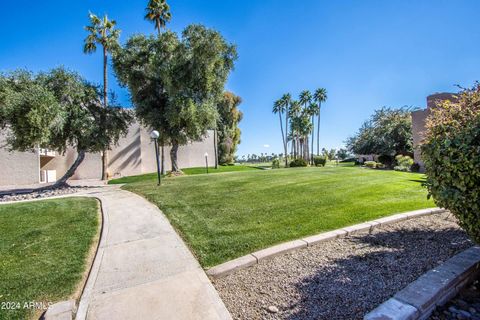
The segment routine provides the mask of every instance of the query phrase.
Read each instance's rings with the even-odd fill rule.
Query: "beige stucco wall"
[[[435,93],[427,97],[427,108],[423,110],[420,110],[412,112],[412,130],[414,150],[414,161],[420,164],[420,171],[425,171],[424,164],[421,158],[421,152],[420,147],[422,143],[424,136],[425,126],[426,120],[430,113],[430,110],[436,107],[437,103],[445,100],[449,100],[454,102],[458,99],[456,95],[452,93]]]
[[[5,133],[0,132],[0,185],[4,186],[17,185],[28,185],[38,183],[40,171],[39,170],[39,156],[37,152],[9,152],[5,147]]]
[[[150,138],[150,130],[134,122],[129,129],[128,134],[120,139],[118,143],[108,153],[108,173],[111,178],[154,172],[156,171],[156,160],[153,142]],[[75,160],[78,153],[72,148],[68,148],[64,155],[55,153],[55,157],[41,158],[41,164],[38,153],[22,152],[10,153],[0,145],[0,185],[23,185],[39,183],[40,170],[56,170],[57,179],[62,177]],[[214,165],[214,154],[213,131],[209,131],[204,139],[199,142],[193,142],[178,148],[178,162],[180,168],[205,166],[205,152],[209,153],[209,164]],[[75,180],[84,179],[97,179],[101,178],[102,160],[101,153],[87,153],[84,160],[71,179]],[[171,170],[170,147],[165,146],[165,166],[167,171]],[[3,141],[0,135],[0,143]]]
[[[425,128],[425,122],[427,117],[429,113],[429,108],[424,110],[420,110],[412,112],[412,134],[413,138],[414,156],[414,161],[420,165],[420,170],[424,172],[424,166],[423,162],[421,158],[421,154],[420,147],[422,143],[423,135]]]
[[[180,146],[177,155],[178,164],[180,168],[196,167],[205,166],[205,159],[204,155],[206,151],[209,155],[209,165],[214,165],[214,154],[213,131],[208,131],[207,134],[202,141],[189,143],[184,146]],[[141,135],[142,173],[156,172],[156,163],[154,145],[149,136],[149,130],[142,128],[141,131]],[[166,171],[171,171],[170,146],[164,146],[165,158],[165,165]]]

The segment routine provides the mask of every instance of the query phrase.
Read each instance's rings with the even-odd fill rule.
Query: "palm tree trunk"
[[[285,119],[285,128],[286,126],[285,133],[285,167],[288,167],[288,107],[286,108]]]
[[[315,131],[314,122],[314,117],[312,114],[312,129],[311,140],[312,138],[311,145],[311,153],[309,155],[310,161],[313,166],[314,162],[314,135]]]
[[[108,99],[107,94],[107,62],[107,51],[105,45],[103,48],[103,74],[104,86],[103,90],[104,98],[103,96],[104,104],[104,108],[107,108]],[[107,180],[108,178],[107,170],[108,166],[108,150],[104,149],[102,153],[102,180]]]
[[[319,146],[319,141],[320,125],[320,117],[321,109],[320,105],[319,105],[317,121],[317,156],[321,155],[320,154],[319,151],[320,153]],[[312,151],[313,153],[313,150]]]
[[[284,134],[282,120],[281,114],[280,112],[278,113],[279,115],[280,124],[282,139],[285,152],[287,151],[287,148],[285,136]]]

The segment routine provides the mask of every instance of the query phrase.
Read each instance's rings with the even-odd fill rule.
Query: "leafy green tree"
[[[313,99],[316,103],[318,107],[317,116],[317,156],[319,155],[319,151],[320,149],[319,145],[320,126],[320,122],[321,104],[327,100],[327,92],[325,88],[319,88],[314,92]],[[313,146],[312,148],[312,154],[313,152]]]
[[[429,195],[432,196],[438,206],[446,208],[458,218],[461,226],[476,243],[480,243],[480,159],[479,155],[480,149],[480,84],[476,83],[472,88],[464,89],[452,99],[437,103],[436,107],[431,109],[431,114],[427,117],[422,148],[422,158],[425,165]]]
[[[88,83],[77,74],[61,68],[57,68],[47,73],[41,73],[37,75],[24,71],[18,71],[3,75],[0,79],[0,89],[1,129],[7,132],[7,142],[9,149],[19,151],[32,151],[39,147],[47,148],[63,154],[69,146],[75,148],[77,152],[77,158],[64,175],[52,187],[62,187],[82,162],[86,152],[99,152],[108,148],[117,142],[122,135],[126,134],[132,118],[131,114],[121,108],[103,108],[101,101],[102,94],[98,88]]]
[[[240,97],[230,92],[225,92],[218,106],[219,117],[217,121],[218,138],[219,160],[220,164],[226,164],[233,163],[235,153],[240,142],[240,136],[241,132],[238,124],[241,120],[243,116],[242,112],[238,108],[242,101]]]
[[[166,27],[166,25],[171,19],[170,7],[165,0],[150,0],[147,5],[145,19],[151,21],[155,24],[155,28],[158,32],[159,36],[161,33],[161,29]]]
[[[217,106],[222,97],[225,83],[237,57],[236,49],[234,45],[227,43],[220,33],[200,25],[190,25],[183,32],[180,39],[175,33],[168,31],[157,37],[146,37],[142,35],[137,35],[130,38],[125,45],[116,52],[113,58],[115,71],[121,83],[128,87],[138,118],[146,125],[157,130],[172,146],[170,153],[173,172],[180,172],[177,161],[177,155],[178,147],[192,141],[201,140],[206,134],[208,129],[214,128],[218,117]]]
[[[103,54],[103,104],[106,109],[108,106],[108,97],[107,93],[108,81],[107,74],[108,76],[108,54],[118,47],[118,40],[121,30],[115,29],[116,21],[108,19],[106,14],[102,19],[92,13],[89,14],[90,24],[84,28],[89,33],[84,42],[84,53],[89,54],[96,52],[97,48],[97,44],[102,46]],[[102,180],[108,179],[108,175],[107,171],[108,165],[108,154],[107,149],[103,150],[102,163]]]
[[[384,107],[376,111],[370,119],[365,122],[355,136],[351,137],[347,140],[347,147],[352,153],[359,154],[366,154],[387,155],[392,157],[398,154],[407,155],[412,155],[413,151],[412,125],[411,114],[412,108],[405,107],[394,109]]]

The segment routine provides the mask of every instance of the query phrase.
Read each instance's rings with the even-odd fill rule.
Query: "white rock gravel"
[[[459,252],[473,245],[466,235],[458,226],[454,217],[448,213],[442,213],[401,222],[376,229],[370,234],[364,233],[330,241],[275,257],[222,278],[212,281],[234,319],[359,319],[424,273]]]
[[[75,193],[87,189],[84,187],[79,187],[73,186],[75,187],[66,187],[48,190],[38,191],[26,193],[18,193],[13,192],[9,194],[4,195],[0,195],[0,202],[15,201],[28,200],[40,198],[47,198],[49,197],[63,195]]]

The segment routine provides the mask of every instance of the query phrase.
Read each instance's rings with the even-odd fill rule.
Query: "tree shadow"
[[[423,186],[426,182],[426,179],[409,179],[409,181],[421,183]]]
[[[372,234],[354,236],[342,241],[353,241],[357,249],[339,258],[317,267],[314,274],[307,276],[294,284],[295,289],[299,295],[296,301],[285,307],[282,318],[294,320],[307,319],[363,319],[364,315],[429,270],[433,268],[455,254],[473,245],[464,232],[457,228],[447,228],[443,230],[412,228],[394,231],[376,231]]]

